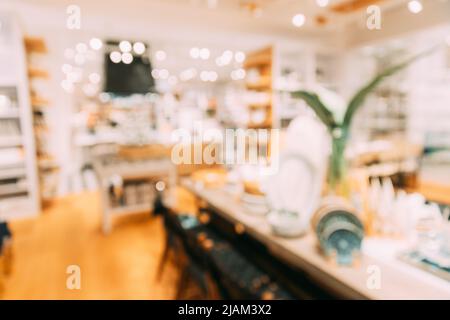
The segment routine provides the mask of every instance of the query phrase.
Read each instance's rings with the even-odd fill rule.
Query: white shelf
[[[27,185],[25,184],[17,184],[13,183],[15,184],[7,184],[1,185],[0,183],[0,196],[5,196],[14,195],[18,194],[25,193],[28,191]]]
[[[37,213],[33,209],[33,207],[29,200],[29,196],[21,196],[17,197],[12,197],[5,199],[0,200],[0,221],[6,221],[14,219],[26,218],[34,215]]]
[[[16,110],[9,110],[6,112],[0,112],[0,119],[16,119],[20,118],[19,110],[18,109]]]
[[[24,44],[24,36],[16,17],[12,12],[0,10],[0,16],[2,21],[3,31],[7,33],[8,43],[2,50],[7,59],[0,59],[0,70],[8,70],[0,74],[0,92],[9,96],[18,105],[7,109],[3,108],[0,111],[0,126],[5,128],[0,135],[0,183],[0,207],[0,220],[7,220],[36,215],[40,210],[40,204],[36,157],[35,144],[30,97],[30,87],[28,79],[28,72],[26,54]],[[7,179],[21,179],[16,183],[5,183]]]
[[[9,169],[7,170],[13,169],[18,167],[22,167],[26,164],[25,163],[23,160],[19,160],[15,162],[1,163],[0,161],[0,170],[4,170]]]
[[[0,169],[0,180],[25,177],[26,176],[26,172],[25,168],[21,167],[17,167],[19,168]]]
[[[4,148],[22,146],[23,144],[23,140],[21,136],[1,136],[0,139],[0,148]]]

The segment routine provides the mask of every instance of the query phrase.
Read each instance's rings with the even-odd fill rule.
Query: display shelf
[[[14,195],[5,199],[0,199],[0,221],[6,221],[25,218],[29,217],[30,213],[35,210],[33,205],[30,203],[29,198],[31,196],[27,195],[16,196]]]
[[[253,83],[246,83],[246,87],[248,90],[261,91],[270,91],[272,90],[272,86],[271,79],[261,79],[257,82]]]
[[[273,85],[272,72],[273,61],[274,57],[273,52],[273,47],[268,47],[260,50],[248,53],[244,65],[247,74],[256,73],[258,78],[254,79],[248,79],[253,77],[248,76],[245,85],[246,88],[249,93],[255,92],[266,93],[268,101],[263,103],[259,102],[253,102],[251,101],[247,103],[247,111],[249,114],[249,122],[247,123],[247,127],[257,129],[271,128],[273,126],[272,111],[273,107],[272,98]],[[263,109],[265,112],[265,118],[263,121],[256,123],[252,119],[252,113],[257,112],[261,112]]]
[[[55,160],[50,157],[39,157],[38,160],[38,165],[41,170],[59,169],[59,165],[57,164]]]
[[[266,67],[272,63],[273,55],[272,47],[268,47],[261,50],[252,52],[248,54],[246,59],[244,63],[244,68],[248,69],[255,68],[262,68]]]
[[[33,78],[39,78],[48,79],[49,77],[49,73],[45,70],[38,68],[33,67],[29,67],[28,70],[28,76],[30,79]]]
[[[26,176],[26,171],[24,167],[18,167],[16,168],[0,169],[0,181],[3,180],[11,179],[16,178],[21,178]]]
[[[13,109],[9,110],[0,112],[0,120],[11,119],[16,119],[20,118],[20,114],[18,109]]]
[[[32,123],[31,103],[29,94],[28,71],[26,62],[25,45],[31,47],[35,50],[42,50],[38,42],[28,38],[24,43],[24,37],[15,16],[0,11],[2,26],[0,33],[4,33],[11,41],[1,49],[6,54],[0,57],[0,70],[11,70],[0,75],[0,94],[7,96],[6,107],[0,110],[0,220],[9,220],[37,214],[40,210],[38,195],[39,191],[36,160],[35,145]]]
[[[27,185],[25,184],[9,183],[11,184],[0,184],[0,197],[15,195],[27,193],[28,189]]]
[[[34,131],[36,138],[36,150],[38,158],[38,162],[39,178],[41,186],[40,194],[42,203],[52,199],[56,195],[58,178],[54,176],[58,173],[59,167],[51,155],[49,155],[43,135],[44,135],[50,132],[49,126],[46,122],[45,113],[40,109],[49,106],[50,102],[32,89],[30,88],[31,104],[33,108],[34,124]],[[47,53],[47,48],[45,40],[40,37],[25,37],[25,41],[29,60],[33,54],[43,55]],[[29,65],[28,68],[28,72],[29,82],[31,83],[33,78],[39,78],[45,80],[50,78],[50,73],[41,67]]]
[[[49,105],[50,104],[49,100],[46,99],[41,97],[32,96],[31,99],[31,103],[33,107],[44,107]]]
[[[7,148],[11,147],[22,146],[23,144],[23,138],[20,136],[0,136],[0,148]]]
[[[249,105],[248,103],[248,108],[253,109],[264,109],[271,108],[271,103],[250,103]]]
[[[25,38],[24,36],[24,41],[25,47],[27,52],[40,53],[46,53],[48,52],[46,44],[43,38],[39,37],[26,36]]]

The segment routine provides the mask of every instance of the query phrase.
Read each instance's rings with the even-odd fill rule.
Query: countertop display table
[[[409,265],[398,259],[398,255],[402,250],[407,249],[407,244],[399,240],[376,238],[368,238],[364,239],[362,254],[357,264],[350,267],[339,266],[324,257],[319,251],[315,237],[312,231],[302,237],[294,238],[284,238],[276,236],[271,232],[271,227],[264,216],[252,215],[242,204],[238,197],[222,187],[208,188],[188,178],[181,181],[181,185],[193,193],[198,199],[207,204],[215,214],[235,225],[237,232],[243,233],[265,246],[274,256],[284,263],[307,274],[320,287],[338,297],[354,299],[450,299],[450,282],[444,280],[431,274]]]

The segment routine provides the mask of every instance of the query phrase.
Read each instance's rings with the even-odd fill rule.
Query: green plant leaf
[[[407,67],[413,62],[429,54],[435,50],[435,46],[429,50],[427,50],[410,58],[403,62],[388,68],[375,76],[372,80],[358,91],[353,97],[349,103],[344,117],[343,124],[343,129],[348,131],[352,119],[357,110],[362,106],[367,96],[386,78],[393,75]]]
[[[333,115],[326,106],[325,106],[317,95],[317,94],[310,92],[301,90],[299,91],[291,92],[291,95],[296,98],[300,98],[304,100],[308,105],[308,106],[312,108],[315,113],[319,118],[327,127],[330,131],[337,126]]]

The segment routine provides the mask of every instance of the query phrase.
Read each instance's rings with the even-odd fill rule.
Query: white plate
[[[273,178],[267,188],[267,195],[270,207],[275,210],[286,210],[296,212],[299,216],[300,222],[305,227],[309,225],[310,219],[318,204],[319,203],[323,177],[308,160],[299,155],[289,154],[285,154],[281,160],[279,171]]]
[[[241,200],[246,203],[249,204],[262,205],[266,205],[267,203],[266,197],[262,195],[257,195],[251,194],[244,192],[241,197]]]
[[[326,171],[329,149],[329,137],[321,124],[311,118],[303,116],[296,119],[288,129],[286,139],[287,145],[286,149],[281,155],[278,172],[269,180],[267,181],[266,190],[269,205],[274,211],[285,210],[295,212],[299,215],[299,224],[305,229],[309,227],[311,217],[319,204]]]
[[[254,195],[246,193],[243,193],[241,197],[241,201],[243,205],[249,213],[257,215],[266,215],[269,210],[265,196]]]

